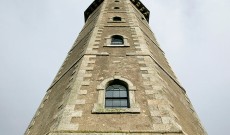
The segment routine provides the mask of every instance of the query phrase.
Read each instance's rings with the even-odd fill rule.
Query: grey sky
[[[65,58],[67,53],[84,24],[83,12],[93,0],[82,1],[76,0],[0,0],[0,60],[1,64],[0,69],[0,121],[0,134],[5,135],[18,135],[23,134],[48,88]],[[150,23],[152,29],[159,43],[164,51],[169,62],[176,74],[179,80],[186,90],[199,116],[209,135],[225,135],[230,134],[228,130],[230,123],[230,107],[229,103],[230,95],[230,36],[230,0],[195,0],[191,1],[179,0],[141,0],[151,12]]]

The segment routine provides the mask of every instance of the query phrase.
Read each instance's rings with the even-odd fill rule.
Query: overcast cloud
[[[83,14],[84,10],[88,7],[92,0],[83,1],[73,0],[0,0],[0,60],[1,64],[0,69],[0,109],[0,134],[5,135],[22,135],[26,129],[48,88],[65,58],[69,50],[81,29],[84,24]],[[225,135],[230,134],[228,130],[230,123],[230,107],[229,103],[230,95],[230,36],[230,0],[194,0],[190,1],[180,0],[141,0],[151,12],[150,20],[150,24],[160,45],[165,52],[168,60],[179,80],[186,90],[201,120],[209,135]]]

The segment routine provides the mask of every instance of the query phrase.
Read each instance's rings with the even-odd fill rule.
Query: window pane
[[[113,91],[106,91],[106,97],[113,97]]]
[[[127,97],[127,91],[120,91],[120,97]]]
[[[120,96],[120,91],[113,91],[113,97],[115,97],[119,98]]]
[[[112,89],[115,91],[119,91],[121,89],[117,88]]]
[[[106,89],[108,90],[112,90],[115,89],[111,86],[110,86]]]
[[[120,85],[112,85],[114,89],[119,89],[120,87]]]
[[[118,99],[114,99],[113,102],[113,106],[118,107],[120,106],[120,100]]]
[[[127,99],[121,99],[121,106],[124,107],[128,107]]]
[[[120,86],[119,90],[120,89],[122,91],[126,91],[126,88],[124,86]]]
[[[106,106],[107,107],[112,107],[113,105],[113,101],[109,99],[106,99],[106,104],[105,102]]]

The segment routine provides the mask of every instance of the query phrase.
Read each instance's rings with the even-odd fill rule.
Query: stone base
[[[67,132],[63,133],[65,132],[60,133],[56,132],[57,133],[50,133],[46,135],[186,135],[185,133],[181,132],[162,132],[146,131],[130,131],[124,132],[126,131],[122,132],[95,132],[87,131],[89,132],[85,131],[73,132],[69,131],[71,132]]]

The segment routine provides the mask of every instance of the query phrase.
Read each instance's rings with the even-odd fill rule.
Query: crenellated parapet
[[[85,10],[84,14],[85,18],[85,22],[86,22],[88,18],[100,5],[104,0],[94,0],[94,2]]]
[[[145,17],[148,22],[149,22],[150,11],[142,4],[140,0],[130,0],[135,6]]]
[[[140,0],[130,0],[140,12],[144,15],[145,19],[149,22],[150,11],[144,6]],[[88,18],[96,9],[97,9],[104,0],[94,0],[94,2],[86,9],[84,13],[85,19],[86,22]]]

